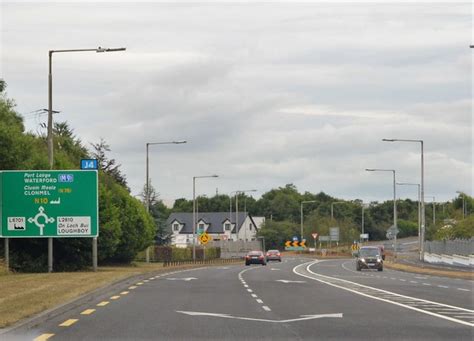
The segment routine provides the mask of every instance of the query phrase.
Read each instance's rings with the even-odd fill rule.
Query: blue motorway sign
[[[97,170],[98,168],[98,160],[96,159],[82,159],[81,162],[81,169],[93,170]]]

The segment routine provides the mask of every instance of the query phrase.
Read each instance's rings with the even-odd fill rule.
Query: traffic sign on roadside
[[[199,236],[200,243],[204,245],[205,245],[210,241],[211,237],[205,232]]]
[[[318,234],[319,233],[312,233],[312,236],[315,240],[317,238]]]
[[[97,237],[99,233],[98,222],[98,183],[97,170],[61,170],[49,171],[33,170],[31,171],[4,171],[0,173],[0,236],[11,238],[89,237]]]

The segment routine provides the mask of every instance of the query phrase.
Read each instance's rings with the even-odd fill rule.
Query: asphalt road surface
[[[251,266],[233,265],[187,270],[158,275],[111,292],[51,318],[37,321],[37,326],[30,329],[20,327],[7,334],[0,335],[1,340],[241,340],[433,340],[472,340],[474,335],[473,281],[452,279],[393,271],[355,271],[355,263],[353,259],[316,261],[292,258],[279,263],[270,263],[266,266],[256,265]]]

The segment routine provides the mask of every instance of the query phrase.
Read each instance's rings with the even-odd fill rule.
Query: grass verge
[[[18,321],[79,297],[87,293],[121,280],[132,276],[162,270],[167,270],[172,268],[170,267],[163,268],[161,263],[136,263],[129,266],[120,266],[100,267],[98,272],[79,272],[22,274],[7,274],[0,269],[0,329],[11,325]]]
[[[452,270],[448,270],[428,268],[413,266],[406,264],[398,263],[394,263],[391,261],[384,262],[384,266],[390,269],[403,271],[407,272],[423,274],[430,275],[448,277],[453,278],[457,278],[470,280],[474,280],[474,274],[472,273]]]

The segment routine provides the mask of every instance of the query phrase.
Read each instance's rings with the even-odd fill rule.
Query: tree
[[[97,159],[99,164],[100,169],[101,169],[106,173],[113,177],[116,181],[125,187],[129,191],[125,175],[123,175],[120,169],[121,164],[117,164],[115,159],[108,159],[107,153],[111,151],[110,147],[105,141],[105,140],[101,138],[99,143],[90,143],[93,149],[92,154],[93,158]]]

